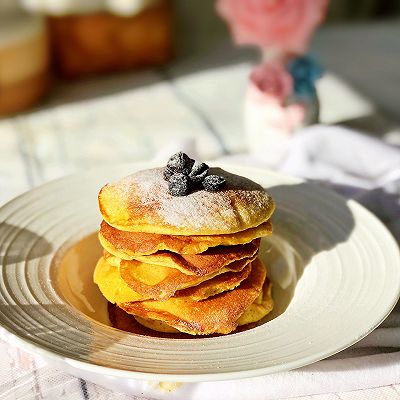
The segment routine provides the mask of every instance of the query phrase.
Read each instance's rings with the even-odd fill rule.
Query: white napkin
[[[272,168],[297,176],[325,182],[344,195],[355,198],[378,216],[388,227],[396,237],[400,241],[400,149],[386,144],[376,139],[342,127],[317,125],[303,130],[289,139],[287,147],[282,157],[269,157],[267,148],[263,156],[250,154],[222,157],[221,161],[238,165],[248,165]],[[174,399],[204,400],[222,398],[231,400],[250,398],[268,400],[315,394],[348,391],[400,383],[400,305],[397,305],[393,312],[381,326],[354,346],[330,358],[300,369],[293,371],[237,381],[187,384],[174,392]],[[279,164],[271,164],[270,159],[282,159]],[[165,397],[154,391],[156,398]]]
[[[400,242],[400,148],[389,145],[373,137],[339,126],[314,125],[297,133],[287,142],[287,146],[279,164],[274,164],[269,161],[268,148],[262,156],[245,154],[221,158],[222,161],[243,165],[250,165],[275,169],[285,173],[323,182],[331,186],[344,196],[355,199],[371,210],[383,221]]]

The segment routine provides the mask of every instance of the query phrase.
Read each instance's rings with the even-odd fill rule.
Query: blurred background
[[[205,160],[241,154],[251,154],[255,144],[259,149],[257,157],[268,159],[270,149],[257,137],[269,128],[251,115],[254,106],[250,103],[250,117],[243,112],[251,69],[262,60],[260,49],[254,46],[239,46],[234,43],[227,21],[216,13],[216,2],[211,0],[92,0],[85,2],[73,0],[0,0],[0,181],[1,203],[21,192],[48,180],[83,169],[119,163],[164,158],[164,152],[182,148]],[[336,0],[330,2],[325,20],[313,34],[309,50],[323,67],[325,74],[316,82],[317,104],[307,104],[314,117],[290,130],[295,132],[301,126],[317,123],[348,126],[392,144],[400,144],[399,128],[400,38],[400,0]],[[248,132],[253,123],[257,124],[256,133]]]

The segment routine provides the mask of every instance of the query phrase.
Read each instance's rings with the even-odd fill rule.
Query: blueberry
[[[182,173],[175,173],[170,177],[169,182],[169,193],[173,196],[185,196],[189,194],[190,190],[190,180],[188,176]]]
[[[166,167],[165,167],[163,172],[163,176],[166,181],[170,181],[169,180],[174,173],[170,168]]]
[[[192,181],[193,182],[198,183],[202,181],[206,177],[209,168],[207,164],[200,162],[195,161],[195,162],[190,173],[189,172],[189,177]]]
[[[169,160],[168,159],[167,167],[175,173],[183,173],[188,175],[191,170],[194,163],[194,160],[192,159],[184,153],[183,152],[179,152],[171,156]]]
[[[210,175],[205,177],[202,183],[205,190],[208,191],[213,192],[217,191],[223,187],[226,183],[226,181],[223,177],[215,175]]]

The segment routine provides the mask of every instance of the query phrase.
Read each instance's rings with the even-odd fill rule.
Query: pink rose
[[[229,24],[235,42],[240,45],[248,44],[255,45],[265,48],[275,48],[289,53],[302,54],[306,52],[310,38],[314,30],[323,20],[326,13],[329,0],[217,0],[217,11]]]
[[[290,96],[293,92],[293,81],[291,76],[282,63],[278,61],[273,61],[264,63],[255,67],[250,74],[249,91],[248,95],[261,101],[274,101],[282,104],[288,96]]]

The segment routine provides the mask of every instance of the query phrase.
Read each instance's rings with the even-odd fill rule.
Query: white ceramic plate
[[[276,309],[264,324],[252,330],[227,336],[192,340],[151,338],[119,331],[109,326],[105,307],[106,303],[90,279],[100,248],[94,235],[100,221],[97,205],[97,192],[103,184],[150,165],[137,164],[91,171],[52,182],[25,194],[5,205],[0,211],[0,250],[1,266],[0,289],[0,324],[10,339],[25,349],[39,354],[68,371],[96,381],[104,379],[152,379],[174,381],[201,381],[224,380],[256,376],[300,367],[336,353],[364,337],[388,315],[399,297],[400,283],[399,253],[396,243],[381,223],[357,203],[348,201],[318,186],[266,171],[254,169],[226,167],[229,171],[246,176],[262,184],[273,196],[278,206],[274,219],[275,232],[271,238],[263,240],[261,256],[269,266],[274,288]]]

